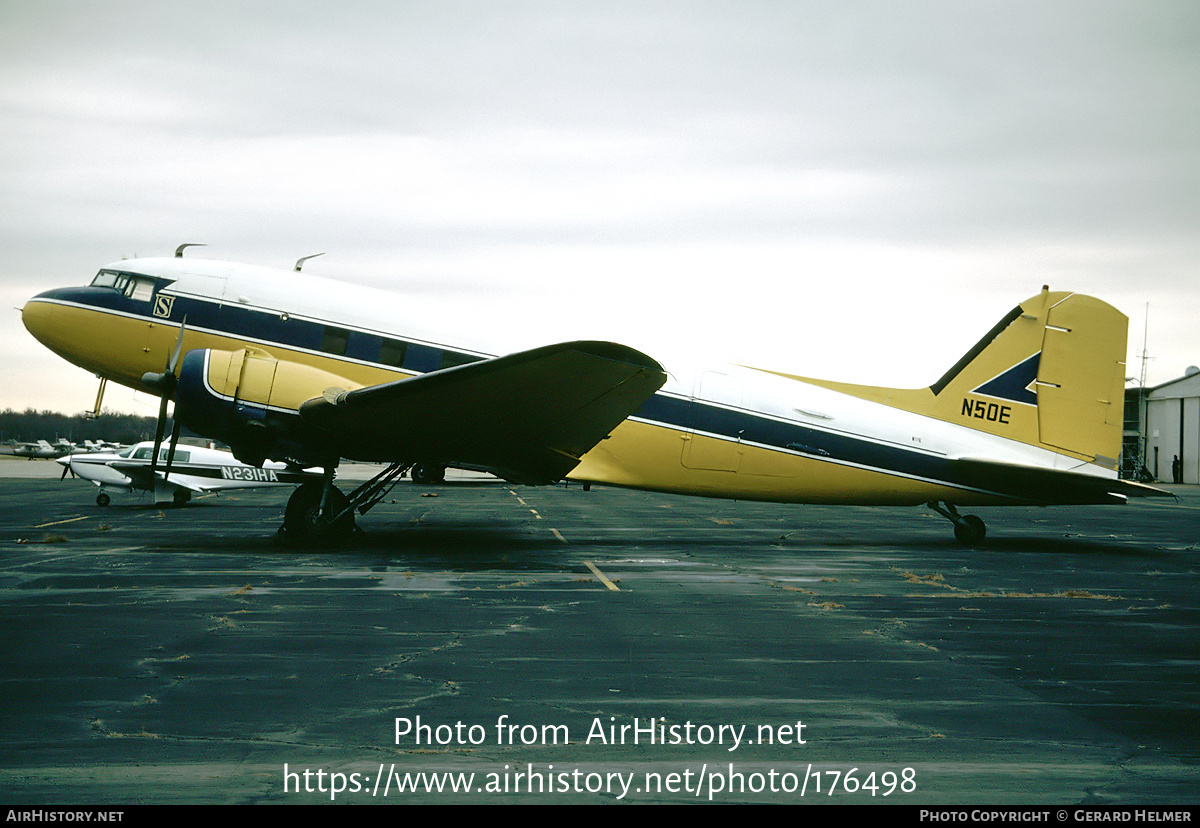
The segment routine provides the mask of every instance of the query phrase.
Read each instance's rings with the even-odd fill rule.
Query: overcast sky
[[[0,0],[0,289],[10,309],[45,288],[86,283],[100,266],[127,256],[169,255],[180,242],[208,242],[201,255],[289,268],[299,256],[325,251],[305,271],[393,290],[409,297],[415,322],[531,346],[587,336],[817,376],[883,385],[928,386],[1014,305],[1048,285],[1101,296],[1131,316],[1129,375],[1137,375],[1149,303],[1149,385],[1175,378],[1200,359],[1196,328],[1200,267],[1200,2],[1177,2],[810,2],[613,2],[414,2],[113,2]],[[13,310],[0,323],[0,406],[80,411],[92,405],[96,381],[34,342]],[[109,407],[153,415],[157,403],[146,395],[109,391]]]

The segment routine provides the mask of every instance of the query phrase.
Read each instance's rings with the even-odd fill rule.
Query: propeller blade
[[[161,398],[160,406],[156,430],[151,465],[151,482],[154,479],[157,468],[159,454],[163,439],[166,421],[167,409],[169,398],[165,393]],[[174,376],[169,374],[166,376]]]
[[[180,423],[177,417],[173,419],[172,431],[169,444],[164,475],[164,479],[169,478],[179,437],[180,429]]]
[[[181,323],[176,343],[167,363],[167,373],[174,375],[178,364],[182,348],[184,335],[186,328],[186,315]]]

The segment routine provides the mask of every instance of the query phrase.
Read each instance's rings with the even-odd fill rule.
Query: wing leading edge
[[[584,341],[553,345],[437,371],[384,384],[348,391],[332,389],[300,406],[302,419],[330,436],[344,457],[370,461],[432,462],[488,470],[515,482],[542,484],[558,481],[577,465],[580,458],[636,410],[666,382],[662,365],[636,350],[615,343]]]

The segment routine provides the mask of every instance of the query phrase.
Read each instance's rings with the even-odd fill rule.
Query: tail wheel
[[[927,506],[945,517],[953,523],[955,537],[963,545],[972,546],[981,544],[986,536],[986,527],[982,519],[975,515],[960,515],[954,505],[948,502],[943,505],[936,501],[930,501]]]
[[[321,508],[325,484],[314,481],[302,485],[295,490],[289,500],[285,511],[284,529],[289,540],[301,543],[319,543],[336,542],[349,536],[354,530],[354,514],[348,510],[349,500],[339,489],[331,487],[328,513],[323,514]],[[330,517],[337,518],[331,521]]]
[[[966,515],[955,523],[954,531],[956,539],[961,543],[969,546],[976,545],[982,542],[986,536],[986,527],[982,519],[975,515]]]

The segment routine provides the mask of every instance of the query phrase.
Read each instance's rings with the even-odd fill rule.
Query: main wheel
[[[313,481],[304,484],[297,488],[289,499],[285,512],[284,529],[289,541],[300,543],[333,543],[348,537],[354,529],[353,513],[347,510],[349,499],[335,487],[331,489],[329,515],[321,515],[321,505],[324,489],[324,483]],[[334,521],[330,521],[329,516],[342,515]]]
[[[424,484],[440,483],[445,481],[446,467],[433,464],[417,464],[412,468],[411,473],[413,483]]]
[[[970,546],[980,544],[986,536],[986,527],[982,519],[975,515],[967,515],[962,517],[961,521],[955,523],[955,537],[961,544]]]
[[[191,498],[191,492],[185,489],[177,489],[173,495],[173,502],[176,507],[181,507],[187,504]]]

